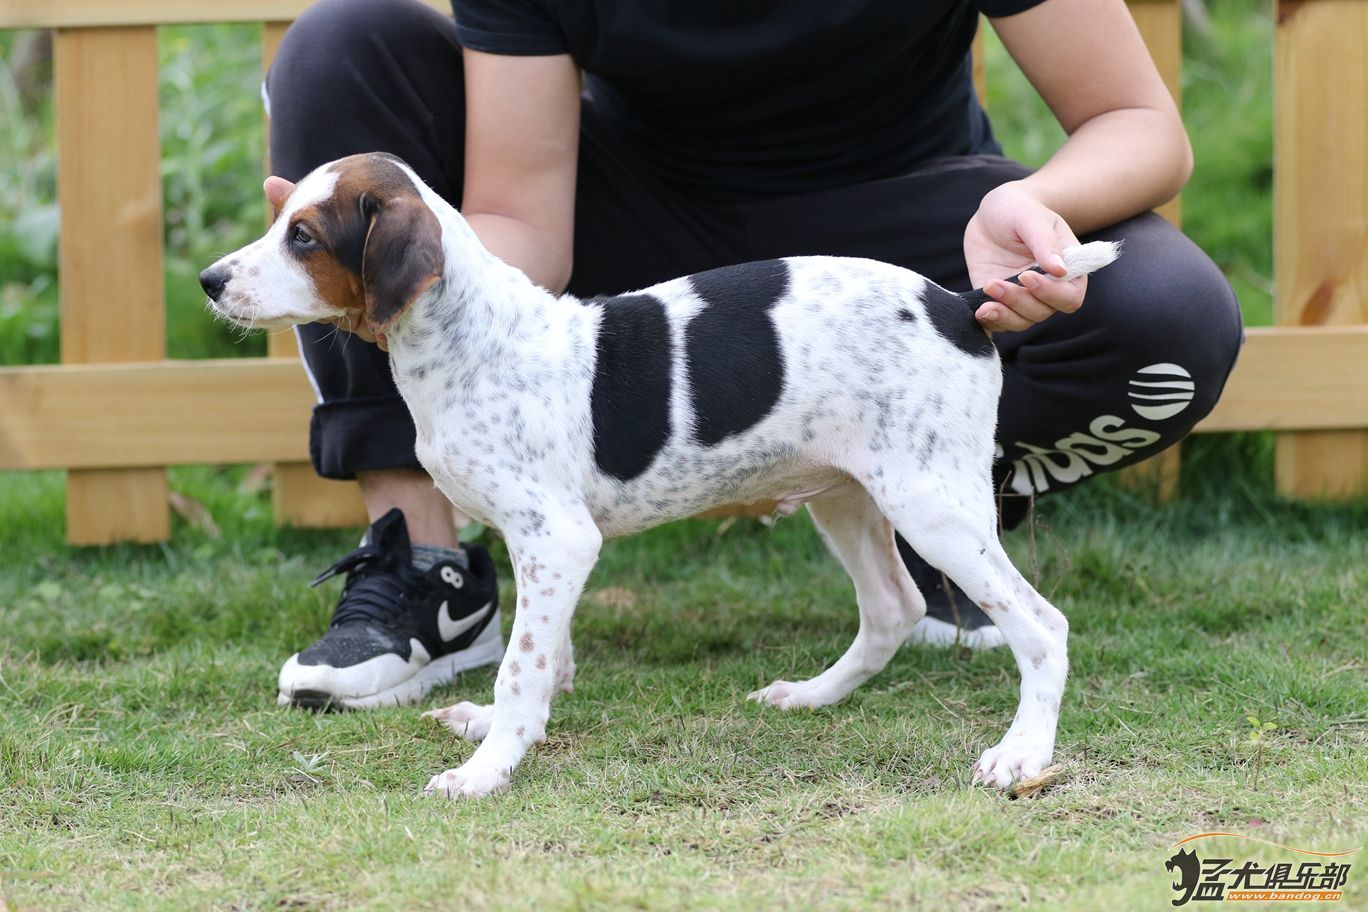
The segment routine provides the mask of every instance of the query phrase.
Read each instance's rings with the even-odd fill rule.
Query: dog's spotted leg
[[[463,765],[432,777],[425,791],[455,797],[479,797],[508,788],[512,772],[532,744],[543,741],[552,698],[558,690],[567,690],[573,674],[573,661],[568,653],[571,616],[584,584],[597,559],[602,537],[584,507],[555,507],[549,497],[537,504],[546,521],[534,530],[508,532],[514,525],[503,524],[517,575],[517,607],[509,645],[495,682],[495,700],[492,707],[474,707],[468,714],[488,722],[488,731],[477,750]]]
[[[998,565],[1000,578],[1009,580],[1021,597],[1014,602],[980,603],[1001,630],[1015,658],[1022,676],[1020,703],[1011,727],[999,743],[984,752],[974,768],[974,781],[1005,788],[1017,779],[1034,777],[1050,765],[1067,671],[1067,642],[1068,624],[1064,615],[1035,590],[1014,568],[999,547],[996,554],[989,552],[994,563]]]
[[[924,484],[910,484],[899,493],[892,485],[876,497],[916,552],[951,578],[992,618],[1012,651],[1022,677],[1019,706],[1009,731],[997,745],[985,751],[974,768],[974,781],[1004,788],[1016,779],[1038,775],[1051,761],[1067,669],[1067,620],[1015,569],[997,539],[991,493],[985,490],[982,497],[951,498],[945,486]]]
[[[863,488],[857,487],[811,501],[807,507],[828,546],[854,581],[860,620],[858,632],[847,652],[831,667],[810,680],[795,683],[779,680],[749,695],[749,699],[766,702],[783,709],[829,705],[840,700],[887,664],[925,612],[925,602],[896,552],[892,527]]]

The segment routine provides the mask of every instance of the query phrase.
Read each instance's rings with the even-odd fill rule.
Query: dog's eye
[[[306,227],[302,225],[296,225],[291,234],[291,241],[298,246],[305,247],[311,246],[317,243],[315,239],[309,232]]]

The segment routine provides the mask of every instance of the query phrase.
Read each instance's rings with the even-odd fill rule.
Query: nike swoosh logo
[[[439,610],[437,619],[439,632],[444,642],[450,642],[480,622],[487,612],[493,609],[493,601],[487,603],[483,608],[460,620],[455,620],[450,616],[448,602],[444,600]]]

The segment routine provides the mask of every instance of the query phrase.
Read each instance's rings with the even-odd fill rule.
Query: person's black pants
[[[1121,260],[1091,277],[1084,306],[1075,315],[1056,315],[1024,332],[995,335],[1005,370],[999,417],[996,475],[1006,494],[1045,493],[1138,461],[1176,442],[1212,409],[1233,365],[1242,337],[1239,304],[1217,267],[1191,241],[1157,215],[1145,213],[1083,239],[1124,240]],[[574,268],[568,291],[578,296],[623,293],[689,273],[750,260],[817,254],[869,257],[910,268],[955,291],[970,287],[961,245],[965,226],[988,190],[1029,173],[1025,167],[996,155],[976,155],[931,161],[903,176],[789,197],[743,202],[700,201],[680,194],[652,174],[651,165],[611,132],[588,97],[583,106],[575,221]],[[463,170],[464,116],[462,53],[450,19],[413,0],[325,0],[305,12],[286,34],[267,79],[273,171],[293,181],[332,158],[381,150],[403,157],[441,196],[459,208]],[[413,425],[392,381],[386,355],[372,344],[317,324],[300,327],[301,351],[321,397],[311,427],[311,452],[316,472],[328,478],[352,478],[358,471],[416,467]],[[1021,508],[1003,504],[1008,523]]]

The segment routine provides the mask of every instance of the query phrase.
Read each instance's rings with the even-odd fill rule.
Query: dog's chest
[[[467,338],[452,320],[415,321],[399,340],[392,340],[391,360],[397,385],[415,420],[417,457],[459,504],[489,519],[514,486],[559,487],[575,482],[587,472],[589,425],[588,401],[592,366],[592,330],[581,314],[553,322],[528,319],[521,326],[488,333],[489,340]]]

